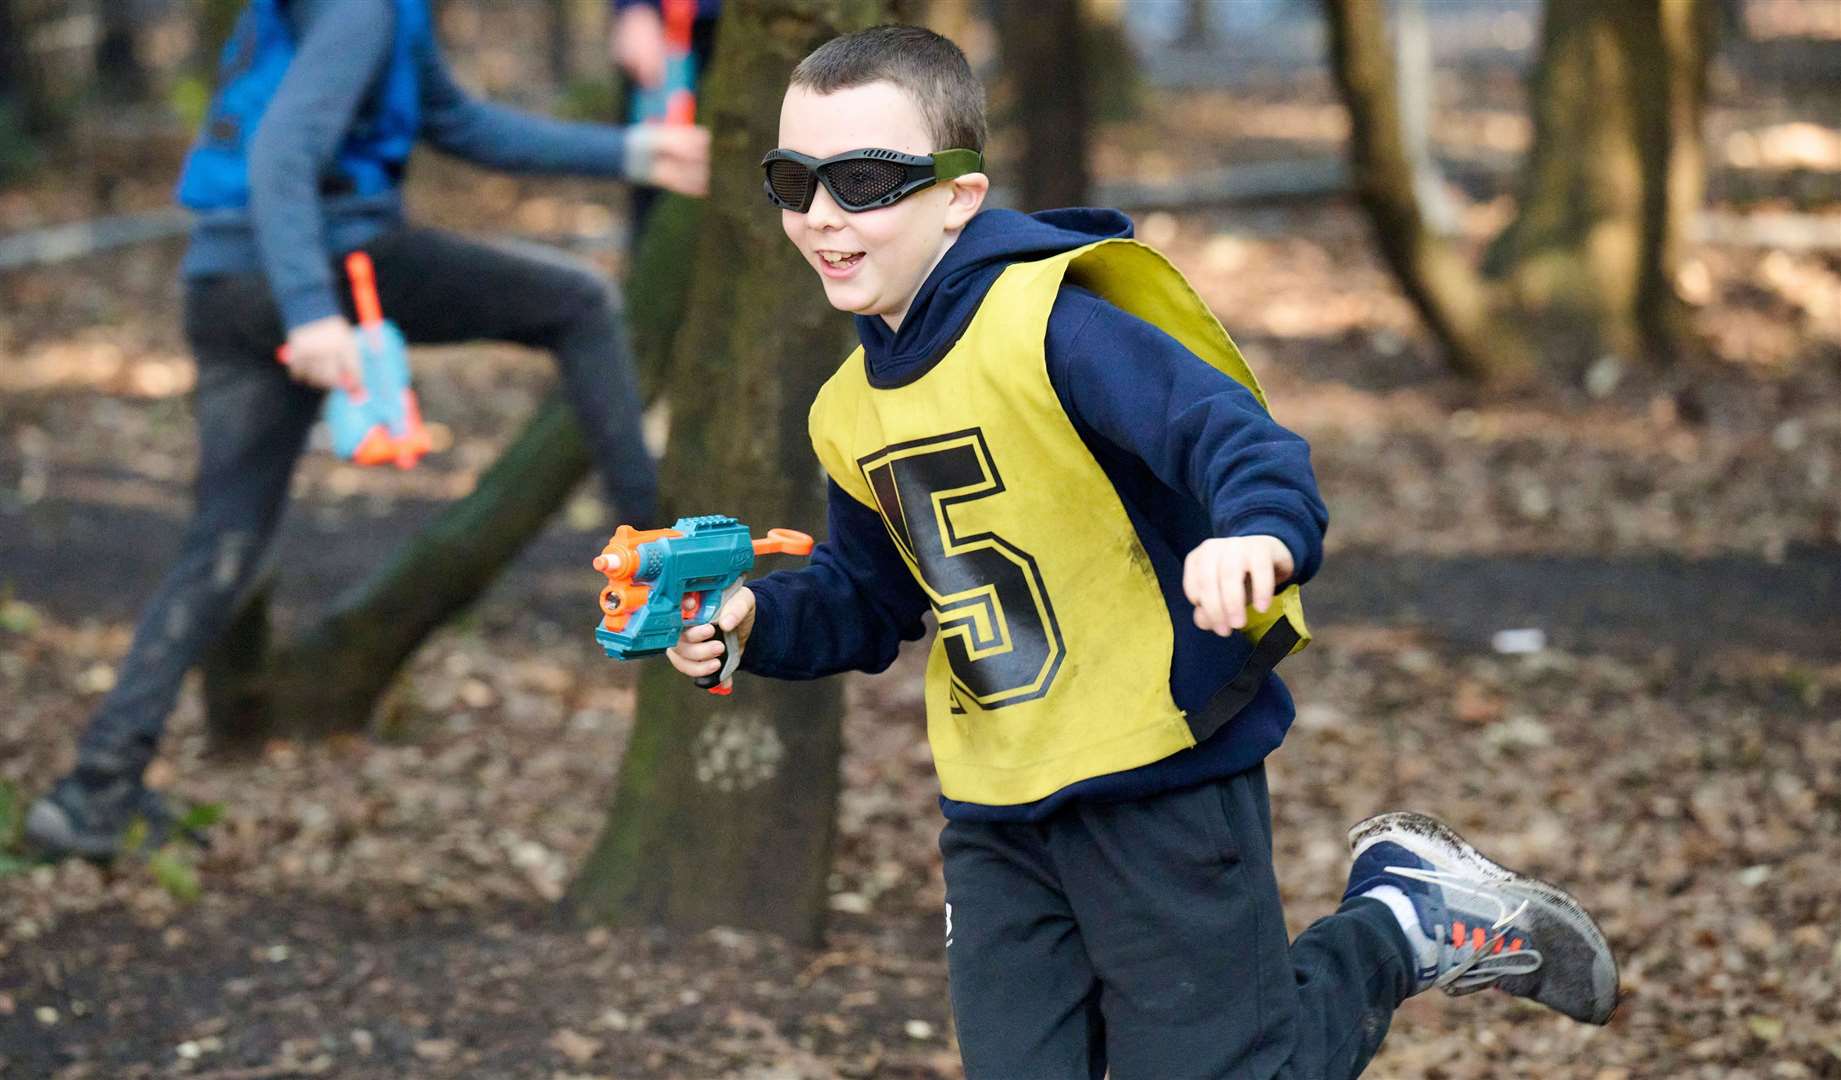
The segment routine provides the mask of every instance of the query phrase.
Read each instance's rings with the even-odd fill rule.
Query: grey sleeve
[[[484,101],[469,94],[454,81],[437,49],[431,45],[418,60],[423,118],[422,137],[438,149],[471,162],[506,171],[529,173],[559,173],[621,177],[627,164],[626,141],[628,129],[601,124],[555,120]]]
[[[287,328],[339,313],[325,242],[319,183],[388,55],[396,26],[391,0],[310,0],[296,4],[298,50],[252,139],[248,159],[251,216],[264,271]]]

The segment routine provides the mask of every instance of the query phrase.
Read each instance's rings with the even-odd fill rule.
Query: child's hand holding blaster
[[[689,627],[681,633],[677,645],[666,650],[666,655],[676,670],[689,677],[698,678],[713,676],[723,669],[729,658],[725,656],[726,646],[722,635],[732,634],[737,662],[753,627],[755,615],[755,601],[753,593],[743,586],[725,602],[712,622]]]

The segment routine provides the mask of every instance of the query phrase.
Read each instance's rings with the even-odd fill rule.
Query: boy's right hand
[[[743,586],[719,610],[713,621],[682,631],[677,645],[666,650],[666,655],[675,669],[691,678],[714,675],[723,667],[725,645],[718,635],[734,632],[738,657],[751,633],[756,613],[755,599],[751,590]]]
[[[666,42],[660,9],[646,4],[636,4],[622,10],[615,21],[610,40],[610,53],[614,62],[640,86],[648,89],[655,88],[663,82],[666,63]]]
[[[360,385],[361,377],[359,345],[352,327],[342,315],[331,315],[302,324],[289,331],[286,343],[285,361],[291,378],[318,388],[328,390],[338,387],[354,389]]]

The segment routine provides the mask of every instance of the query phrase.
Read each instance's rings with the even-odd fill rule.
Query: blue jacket
[[[354,131],[379,114],[401,110],[387,101],[389,74],[401,70],[393,54],[407,39],[416,100],[414,138],[455,156],[490,167],[517,172],[620,176],[625,162],[625,128],[565,122],[524,113],[475,98],[454,83],[432,33],[398,35],[398,0],[285,0],[285,14],[294,36],[295,50],[246,144],[248,205],[205,210],[196,216],[181,273],[191,278],[259,271],[264,273],[288,328],[340,312],[332,271],[333,260],[404,222],[399,177],[389,176],[381,190],[326,191],[321,183]],[[256,0],[265,6],[281,0]]]
[[[1305,440],[1275,423],[1250,392],[1197,357],[1161,330],[1076,287],[1067,286],[1052,309],[1045,340],[1047,373],[1064,409],[1118,493],[1148,553],[1169,607],[1175,634],[1169,684],[1176,704],[1193,715],[1205,712],[1250,651],[1241,634],[1226,639],[1196,628],[1182,586],[1182,561],[1209,537],[1267,534],[1283,540],[1297,564],[1292,582],[1306,582],[1319,567],[1328,513],[1318,493]],[[740,666],[761,675],[812,678],[849,670],[882,671],[894,660],[901,642],[923,637],[928,601],[898,554],[879,516],[831,483],[828,502],[828,535],[805,568],[771,574],[753,583],[758,614]],[[1108,237],[1131,236],[1131,221],[1116,210],[1072,209],[1027,215],[1003,209],[977,214],[919,290],[898,333],[876,316],[856,319],[871,383],[898,384],[951,349],[999,274],[1013,262],[1042,258]],[[1143,767],[1081,781],[1032,804],[996,807],[941,799],[945,816],[958,820],[1039,820],[1071,801],[1140,798],[1245,771],[1281,744],[1295,711],[1280,678],[1270,675],[1245,706],[1203,744]]]
[[[176,192],[179,203],[198,211],[246,208],[250,199],[248,153],[263,116],[295,59],[296,35],[285,0],[253,0],[240,17],[221,53],[218,88],[198,139],[188,157]],[[414,59],[429,31],[429,13],[424,0],[394,0],[392,38],[368,108],[361,122],[348,125],[334,157],[321,176],[321,188],[374,196],[394,189],[412,149],[419,126],[419,94]]]

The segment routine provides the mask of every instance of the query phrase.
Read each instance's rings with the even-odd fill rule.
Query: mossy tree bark
[[[212,86],[216,86],[216,75],[220,54],[246,4],[245,0],[191,0],[190,4],[197,41],[193,62],[201,73],[207,76]]]
[[[1415,193],[1415,171],[1403,131],[1394,56],[1385,25],[1385,5],[1364,0],[1325,0],[1331,23],[1333,68],[1351,116],[1351,153],[1357,196],[1371,218],[1381,252],[1444,349],[1449,362],[1458,372],[1484,382],[1509,385],[1527,381],[1535,371],[1535,352],[1521,329],[1500,316],[1490,285],[1481,278],[1456,245],[1442,237],[1427,223]]]
[[[1087,80],[1086,34],[1079,0],[1034,0],[1030,3],[1003,3],[996,5],[997,27],[1023,145],[1018,167],[1021,182],[1020,209],[1031,211],[1087,204],[1090,179],[1088,148],[1091,113]]]
[[[151,93],[152,77],[148,68],[141,58],[138,45],[143,15],[133,3],[120,2],[102,5],[100,11],[101,27],[94,54],[98,85],[104,102],[111,105],[140,105]]]
[[[1547,0],[1540,52],[1529,82],[1536,133],[1522,180],[1518,218],[1491,246],[1480,273],[1458,251],[1431,235],[1412,195],[1384,21],[1385,5],[1358,0],[1326,0],[1332,28],[1334,67],[1352,118],[1352,149],[1359,197],[1372,219],[1384,255],[1458,371],[1487,381],[1518,382],[1534,375],[1542,357],[1549,368],[1575,367],[1606,351],[1630,357],[1672,357],[1683,342],[1683,309],[1673,285],[1704,184],[1700,130],[1716,19],[1706,0],[1637,0],[1609,5],[1587,0]]]
[[[267,629],[267,594],[259,592],[203,662],[207,721],[214,745],[227,751],[256,746],[272,736],[315,737],[364,729],[403,665],[430,634],[477,599],[506,565],[540,530],[589,468],[588,453],[564,401],[554,393],[471,493],[391,555],[379,572],[336,602],[327,614],[294,638],[275,642]]]
[[[756,164],[763,147],[775,145],[781,92],[796,61],[831,36],[890,20],[896,6],[883,0],[744,0],[725,7],[716,58],[703,106],[714,133],[712,187],[695,253],[701,267],[675,348],[670,401],[674,418],[663,478],[677,513],[734,513],[758,532],[777,524],[809,529],[824,516],[822,487],[804,426],[810,400],[849,342],[848,322],[829,307],[812,273],[782,235],[778,214],[762,205]],[[743,677],[729,699],[708,695],[659,660],[641,669],[635,726],[604,829],[570,894],[579,916],[597,922],[748,926],[815,943],[822,929],[839,779],[841,694],[835,680],[789,683]]]
[[[1626,356],[1670,357],[1678,348],[1683,308],[1672,285],[1686,247],[1688,227],[1702,200],[1704,179],[1700,130],[1716,11],[1700,0],[1658,0],[1613,4],[1582,0],[1547,0],[1540,54],[1529,84],[1536,134],[1520,192],[1518,217],[1491,248],[1487,268],[1508,284],[1518,305],[1552,323],[1589,326],[1595,339],[1577,343]]]
[[[40,0],[0,0],[0,136],[28,136],[36,140],[52,141],[64,134],[70,120],[69,95],[59,93],[32,43],[33,34],[48,19],[62,12]]]

